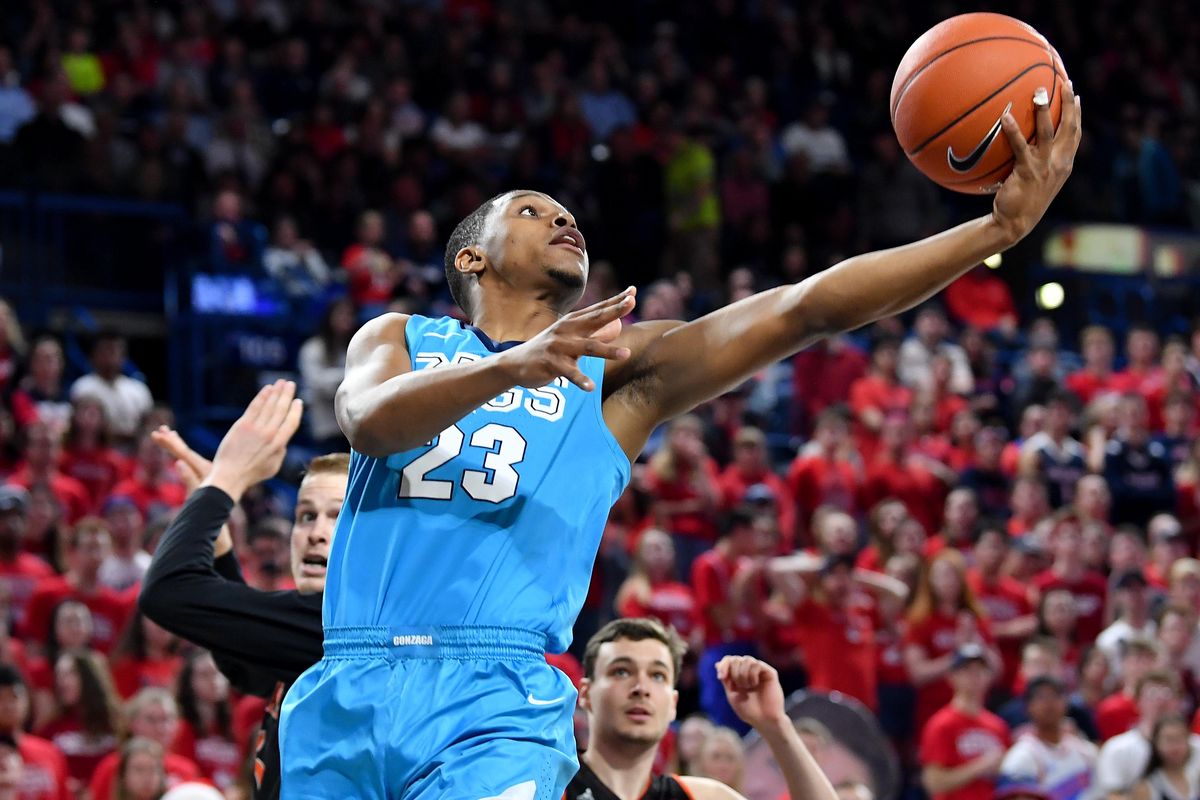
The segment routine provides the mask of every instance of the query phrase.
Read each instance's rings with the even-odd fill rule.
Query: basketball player
[[[586,591],[607,513],[629,480],[630,466],[657,425],[739,384],[751,374],[823,337],[902,312],[924,300],[988,256],[1012,246],[1031,230],[1068,177],[1079,138],[1079,111],[1068,88],[1057,134],[1045,105],[1037,110],[1038,142],[1027,145],[1010,115],[1002,123],[1016,155],[1016,169],[996,195],[992,213],[915,244],[850,259],[801,283],[756,294],[689,323],[654,321],[622,328],[621,319],[635,307],[633,289],[571,314],[583,291],[589,267],[586,242],[569,211],[543,193],[513,190],[488,201],[462,221],[449,238],[445,266],[450,289],[473,324],[392,313],[365,324],[349,346],[345,379],[337,394],[337,417],[353,448],[346,504],[332,544],[324,607],[324,658],[295,683],[285,699],[280,727],[284,798],[557,799],[577,767],[571,722],[575,693],[565,676],[544,664],[543,651],[563,652]]]
[[[280,382],[263,388],[224,437],[211,463],[189,448],[176,431],[163,428],[151,434],[156,442],[174,456],[192,488],[199,485],[163,536],[144,579],[139,602],[143,613],[165,628],[210,650],[221,669],[239,691],[269,698],[256,746],[253,797],[262,800],[279,797],[279,755],[277,731],[279,705],[288,686],[322,655],[321,605],[330,537],[346,491],[348,457],[340,453],[313,458],[299,489],[291,538],[291,568],[296,590],[264,593],[243,583],[226,524],[233,506],[247,490],[278,473],[287,444],[300,422],[300,401],[294,400],[295,384]]]
[[[724,784],[708,778],[650,775],[656,750],[676,712],[678,693],[674,688],[686,646],[674,631],[651,618],[615,619],[590,638],[584,657],[585,678],[580,686],[580,704],[588,713],[590,738],[577,775],[571,781],[562,800],[733,800],[743,796]],[[716,666],[730,704],[741,719],[752,726],[768,744],[786,780],[790,796],[810,800],[835,800],[835,791],[803,743],[784,707],[784,696],[775,670],[765,663],[746,656],[726,656]]]

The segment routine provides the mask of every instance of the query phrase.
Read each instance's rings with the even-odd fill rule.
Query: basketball
[[[1032,143],[1036,135],[1034,93],[1041,86],[1049,92],[1051,117],[1056,128],[1061,116],[1061,88],[1067,77],[1058,53],[1036,29],[1014,18],[994,13],[969,13],[947,19],[927,31],[911,45],[897,69],[892,86],[890,104],[893,127],[905,153],[919,170],[943,187],[962,193],[983,194],[995,192],[1014,167],[1013,152],[1000,126],[1004,110],[1010,110],[1027,141]]]

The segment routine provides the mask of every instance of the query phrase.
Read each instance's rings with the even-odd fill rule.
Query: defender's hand
[[[1056,132],[1050,116],[1049,101],[1045,88],[1035,93],[1036,141],[1032,146],[1027,143],[1011,113],[1006,113],[1002,119],[1002,127],[1014,153],[1015,167],[998,192],[994,202],[993,217],[1013,244],[1030,232],[1040,219],[1069,176],[1081,136],[1081,114],[1079,102],[1069,81],[1062,86],[1062,109],[1059,127]]]
[[[786,719],[783,691],[776,670],[764,662],[749,656],[725,656],[716,665],[717,675],[725,689],[726,695],[731,707],[743,721],[760,731],[764,726],[776,724]]]
[[[248,488],[275,476],[282,465],[287,445],[300,423],[303,407],[302,401],[295,397],[296,385],[290,381],[277,381],[262,388],[243,414],[233,425],[222,440],[214,459],[211,472],[203,483],[221,488],[237,500]]]
[[[567,314],[533,339],[500,355],[512,372],[514,385],[533,388],[543,387],[561,375],[586,391],[594,390],[594,382],[579,369],[578,359],[584,356],[594,356],[611,360],[621,360],[629,357],[630,349],[609,344],[620,334],[622,317],[632,311],[636,303],[636,288],[630,287],[619,294],[586,308]]]
[[[175,461],[175,465],[186,487],[189,497],[211,473],[213,463],[189,447],[178,432],[165,425],[150,433],[152,441],[169,454]]]

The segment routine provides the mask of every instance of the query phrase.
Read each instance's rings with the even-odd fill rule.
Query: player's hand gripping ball
[[[913,43],[900,63],[893,82],[890,105],[893,126],[903,150],[918,169],[945,188],[964,193],[986,194],[995,192],[1014,167],[1014,154],[1000,126],[1004,111],[1011,111],[1027,143],[1036,141],[1035,92],[1043,87],[1056,130],[1062,115],[1062,87],[1068,78],[1058,53],[1042,35],[1028,25],[1012,17],[991,13],[969,13],[947,19],[927,31]]]

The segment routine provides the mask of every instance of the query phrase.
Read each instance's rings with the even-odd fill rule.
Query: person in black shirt
[[[144,578],[139,603],[143,613],[164,628],[212,652],[220,669],[240,692],[270,698],[256,745],[254,798],[279,798],[280,772],[278,740],[278,708],[291,682],[323,655],[321,608],[328,554],[335,522],[346,490],[349,457],[343,453],[315,457],[300,485],[291,537],[291,564],[296,590],[264,592],[244,584],[225,524],[235,504],[248,489],[278,473],[287,444],[300,422],[301,400],[294,399],[295,385],[289,382],[272,394],[266,386],[224,437],[212,463],[192,451],[174,431],[164,427],[153,434],[155,441],[176,458],[178,467],[194,492],[165,533]]]
[[[678,694],[674,687],[686,646],[675,631],[650,618],[617,619],[602,628],[588,641],[583,662],[585,677],[580,686],[580,705],[588,712],[589,738],[587,750],[580,756],[580,770],[567,787],[562,800],[738,800],[742,795],[718,781],[698,777],[650,775],[656,751],[675,715]],[[786,711],[777,672],[764,662],[747,656],[726,656],[715,667],[732,709],[757,731],[768,744],[784,776],[791,796],[808,800],[836,800],[837,794],[803,743]]]
[[[1128,394],[1122,398],[1119,408],[1120,423],[1117,431],[1107,444],[1105,452],[1104,475],[1112,494],[1112,523],[1117,524],[1130,524],[1144,526],[1153,515],[1175,507],[1175,485],[1167,450],[1160,442],[1151,439],[1148,427],[1148,412],[1145,401],[1139,394]]]

